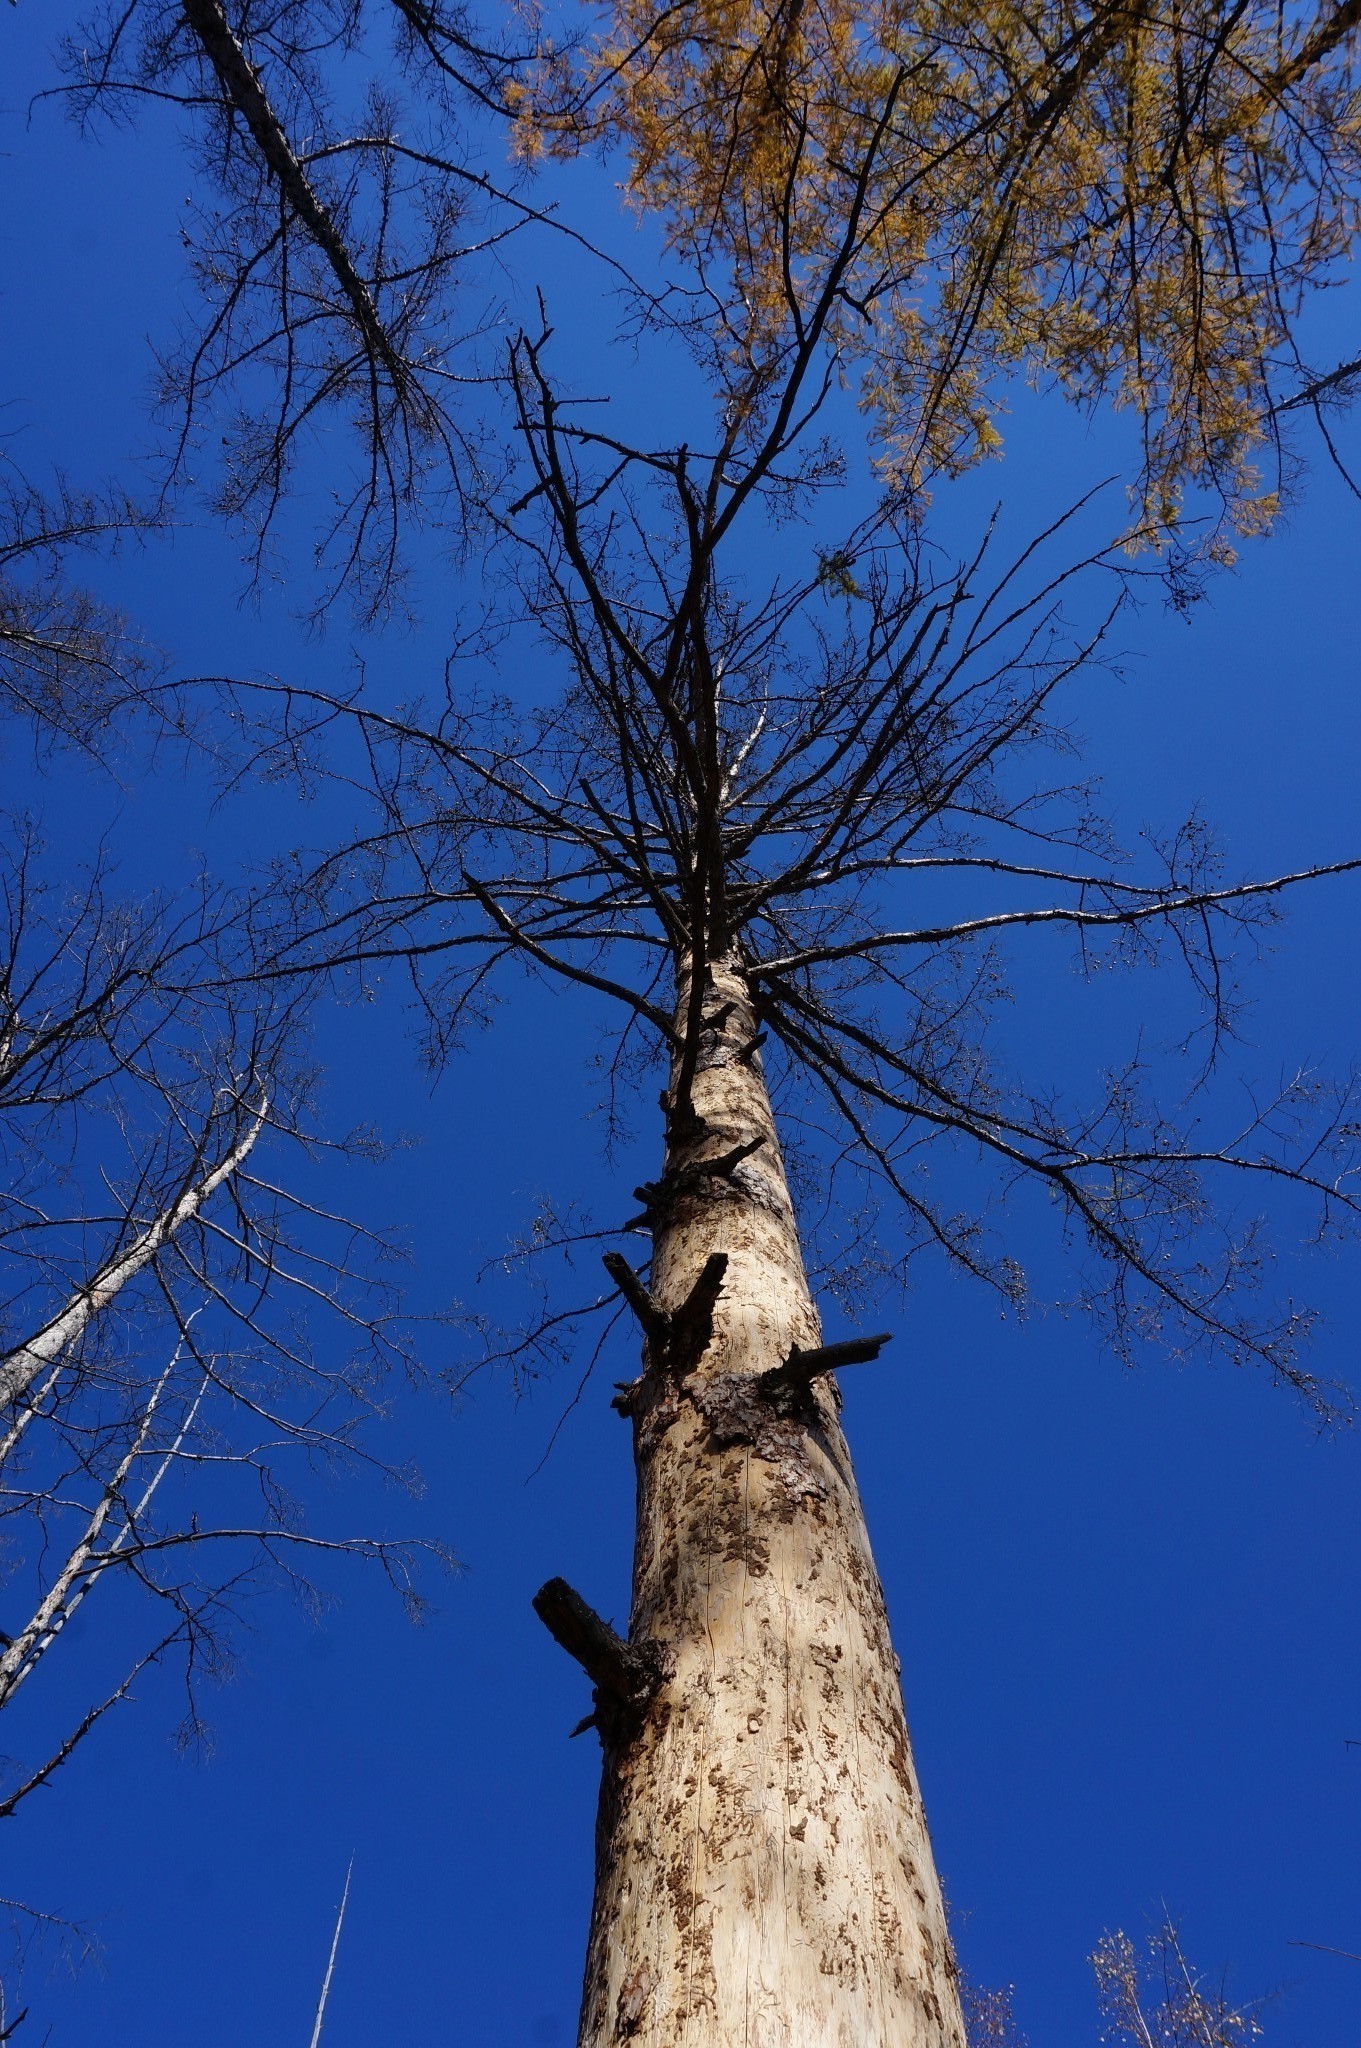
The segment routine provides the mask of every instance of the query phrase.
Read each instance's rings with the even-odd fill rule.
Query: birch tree
[[[840,1415],[839,1371],[869,1365],[887,1341],[825,1326],[810,1285],[783,1140],[811,1118],[826,1130],[829,1192],[868,1180],[895,1219],[894,1263],[929,1249],[1014,1304],[1027,1286],[1005,1225],[1033,1196],[1079,1267],[1084,1302],[1117,1355],[1157,1341],[1265,1370],[1327,1421],[1345,1401],[1301,1356],[1308,1317],[1263,1291],[1262,1227],[1245,1186],[1305,1202],[1325,1232],[1355,1220],[1353,1092],[1304,1073],[1230,1104],[1216,1084],[1232,1031],[1232,953],[1288,888],[1356,867],[1349,849],[1264,878],[1229,877],[1199,820],[1126,851],[1072,767],[1067,701],[1104,660],[1132,577],[1187,578],[1271,525],[1289,422],[1349,392],[1356,367],[1308,361],[1297,310],[1352,246],[1357,212],[1352,2],[1304,15],[1254,7],[1008,9],[619,5],[521,49],[443,6],[140,5],[72,40],[68,90],[83,115],[178,96],[201,149],[203,325],[169,381],[184,446],[227,393],[241,409],[219,502],[267,537],[310,420],[347,414],[362,434],[319,548],[370,618],[393,598],[404,516],[453,512],[489,555],[489,630],[421,703],[258,682],[226,696],[257,760],[312,770],[333,738],[376,808],[300,876],[276,973],[405,971],[442,1057],[506,970],[616,1006],[620,1092],[635,1072],[661,1079],[659,1172],[621,1206],[605,1289],[640,1325],[640,1371],[618,1389],[639,1480],[632,1608],[625,1637],[556,1579],[535,1604],[590,1678],[604,1767],[580,2048],[962,2047],[965,2023],[887,1625]],[[1009,1070],[991,1023],[1010,957],[1050,932],[1070,934],[1082,959],[1163,958],[1184,968],[1204,1074],[1134,1044],[1116,1069],[1058,1089]],[[633,279],[609,246],[597,255],[653,381],[684,364],[692,379],[649,434],[615,429],[601,390],[558,368],[552,313],[518,254],[542,231],[593,241],[552,194],[553,159],[599,149],[665,243],[657,272]],[[1009,554],[988,534],[957,560],[930,545],[930,496],[996,447],[1003,385],[1016,372],[1082,405],[1121,404],[1140,429],[1119,513],[1074,506]],[[492,241],[516,292],[506,341],[470,342],[492,300],[481,252]],[[850,385],[870,426],[876,484],[848,493]]]
[[[194,875],[180,887],[135,891],[120,878],[107,840],[81,858],[66,835],[54,846],[31,813],[0,814],[0,1711],[25,1692],[21,1760],[6,1755],[0,1820],[11,1820],[158,1665],[180,1667],[185,1740],[200,1735],[202,1684],[229,1668],[238,1621],[265,1588],[285,1589],[315,1609],[337,1559],[363,1560],[384,1572],[412,1611],[421,1607],[416,1568],[431,1547],[309,1527],[297,1481],[315,1464],[384,1467],[367,1440],[390,1372],[416,1370],[410,1329],[382,1272],[390,1246],[306,1198],[307,1153],[373,1153],[365,1131],[325,1143],[312,1127],[314,1085],[307,1044],[312,988],[260,979],[262,901]],[[59,808],[73,760],[86,789],[113,765],[141,764],[128,728],[139,720],[164,741],[184,727],[155,655],[113,607],[70,580],[72,550],[111,547],[149,525],[123,497],[39,490],[12,469],[0,494],[0,759],[28,771],[30,800]],[[77,1650],[65,1721],[29,1686],[94,1593],[103,1619],[94,1654]],[[60,1914],[5,1898],[16,1933],[65,1926]]]
[[[123,1603],[124,1664],[111,1685],[0,1797],[1,1818],[50,1777],[149,1664],[183,1653],[192,1731],[199,1678],[223,1668],[240,1605],[268,1578],[309,1594],[308,1558],[347,1553],[374,1560],[415,1605],[414,1549],[373,1536],[328,1538],[309,1532],[287,1477],[289,1464],[371,1458],[360,1433],[387,1369],[411,1362],[406,1328],[379,1286],[364,1277],[364,1236],[281,1187],[269,1157],[302,1140],[308,1076],[299,1059],[304,1011],[295,992],[281,1002],[231,978],[243,974],[238,906],[211,896],[132,908],[111,896],[106,873],[43,883],[42,854],[27,834],[0,873],[0,1153],[4,1168],[0,1210],[0,1519],[6,1562],[0,1689],[2,1710],[57,1645],[71,1617],[94,1590],[117,1582],[145,1597]],[[321,1305],[335,1329],[322,1356],[308,1330]]]

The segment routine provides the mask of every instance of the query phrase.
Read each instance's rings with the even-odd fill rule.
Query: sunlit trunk
[[[672,1137],[664,1179],[653,1192],[653,1300],[674,1319],[650,1340],[645,1373],[631,1396],[638,1492],[631,1641],[661,1645],[662,1682],[640,1714],[606,1725],[595,1895],[580,2039],[584,2048],[961,2048],[964,2039],[954,1962],[907,1736],[894,1652],[831,1379],[758,1384],[760,1377],[821,1342],[760,1062],[749,990],[736,962],[714,969],[704,1011],[722,1023],[707,1034],[692,1095],[702,1126]],[[677,1316],[712,1254],[728,1255],[712,1318]],[[759,1147],[721,1173],[694,1169],[759,1139]]]

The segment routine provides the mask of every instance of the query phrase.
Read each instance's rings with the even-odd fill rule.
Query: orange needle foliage
[[[748,435],[788,382],[791,354],[827,347],[871,414],[881,463],[904,494],[924,494],[933,476],[958,473],[1001,444],[996,422],[1009,377],[1056,384],[1084,405],[1106,398],[1137,413],[1142,432],[1134,528],[1158,540],[1178,523],[1188,488],[1218,499],[1213,551],[1230,554],[1229,533],[1260,531],[1277,507],[1261,465],[1282,373],[1301,374],[1294,330],[1307,287],[1335,280],[1358,232],[1358,128],[1353,47],[1361,0],[1307,16],[1269,0],[1168,0],[1158,7],[1048,0],[784,0],[615,0],[595,37],[520,88],[520,132],[527,151],[606,145],[626,152],[634,204],[659,216],[691,275],[694,333],[706,332],[728,420]]]

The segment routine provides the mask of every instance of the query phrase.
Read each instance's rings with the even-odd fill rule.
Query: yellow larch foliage
[[[1166,0],[1166,5],[987,0],[611,0],[582,56],[553,66],[526,93],[520,120],[526,147],[622,149],[632,203],[663,218],[671,244],[721,309],[710,321],[724,358],[725,403],[760,410],[800,347],[832,344],[874,419],[882,463],[907,491],[995,450],[1001,386],[1009,373],[1057,383],[1080,403],[1105,398],[1137,412],[1144,444],[1135,518],[1156,537],[1175,525],[1188,486],[1217,493],[1232,528],[1250,533],[1269,521],[1276,502],[1259,475],[1260,447],[1270,431],[1273,377],[1290,359],[1293,325],[1306,288],[1334,277],[1357,237],[1361,130],[1353,57],[1361,0],[1304,12],[1263,0]]]

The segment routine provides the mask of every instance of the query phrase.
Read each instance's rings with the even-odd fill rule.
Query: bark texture
[[[594,1906],[579,2042],[590,2048],[964,2048],[957,1978],[905,1725],[897,1668],[831,1379],[758,1382],[820,1336],[755,1040],[753,1005],[738,961],[711,970],[706,1032],[693,1086],[694,1119],[672,1114],[665,1175],[646,1195],[654,1231],[652,1298],[666,1318],[649,1330],[645,1371],[626,1399],[634,1428],[639,1502],[630,1641],[656,1646],[663,1678],[637,1728],[605,1743]],[[691,1293],[718,1253],[727,1257],[716,1299]]]

